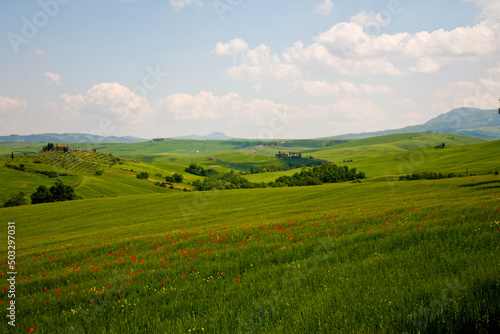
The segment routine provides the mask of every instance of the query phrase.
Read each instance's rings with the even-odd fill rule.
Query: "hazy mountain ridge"
[[[401,133],[428,132],[426,131],[445,133],[451,133],[472,136],[489,139],[500,139],[500,116],[497,109],[484,110],[473,108],[457,108],[434,118],[421,125],[409,126],[399,129],[395,129],[372,132],[356,133],[352,133],[333,136],[330,138],[362,138]]]
[[[420,125],[409,126],[399,129],[393,129],[371,132],[355,133],[351,133],[333,136],[326,138],[363,138],[401,133],[428,132],[451,133],[477,137],[488,139],[500,139],[500,116],[497,109],[493,109],[485,110],[473,108],[457,108],[436,117]],[[55,142],[78,143],[131,143],[146,142],[150,140],[131,136],[120,137],[114,136],[103,136],[87,134],[71,133],[58,134],[54,133],[47,133],[43,134],[0,136],[0,142]],[[192,135],[174,137],[171,139],[214,140],[230,140],[235,138],[226,136],[223,132],[214,132],[206,136]]]
[[[113,136],[103,136],[87,134],[71,133],[58,134],[54,133],[48,133],[44,134],[20,135],[13,134],[8,136],[0,136],[0,142],[54,142],[77,143],[103,143],[107,142],[120,143],[135,143],[148,141],[149,140],[130,136],[121,137]]]
[[[224,134],[225,133],[219,132],[214,132],[209,135],[203,136],[196,135],[192,135],[176,137],[172,138],[173,139],[182,139],[201,140],[229,140],[234,139],[233,137],[229,137]]]

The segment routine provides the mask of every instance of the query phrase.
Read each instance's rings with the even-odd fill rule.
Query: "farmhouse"
[[[214,157],[210,157],[209,156],[208,161],[217,161],[219,160]]]
[[[57,145],[56,148],[57,151],[61,151],[66,152],[70,151],[69,147],[65,145]]]

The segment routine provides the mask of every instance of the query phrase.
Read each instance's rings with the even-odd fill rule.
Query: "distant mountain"
[[[92,143],[107,143],[111,142],[116,143],[135,143],[148,141],[148,140],[130,136],[122,137],[108,136],[108,137],[96,135],[72,133],[57,134],[55,133],[49,133],[45,134],[19,135],[0,136],[0,142],[44,142],[85,143],[83,142]]]
[[[229,140],[234,139],[234,138],[226,136],[226,135],[220,132],[213,132],[212,134],[205,136],[192,135],[177,137],[172,138],[175,139],[182,139],[201,140]]]
[[[374,132],[356,133],[345,134],[331,137],[332,138],[361,138],[402,133],[427,132],[429,131],[444,133],[451,133],[490,139],[500,139],[500,116],[497,109],[484,110],[473,108],[457,108],[436,117],[421,125],[410,126],[400,129],[387,130]]]

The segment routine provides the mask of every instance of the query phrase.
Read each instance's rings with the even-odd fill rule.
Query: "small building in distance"
[[[68,146],[64,145],[57,145],[56,148],[57,151],[69,152],[70,150]]]
[[[209,156],[208,161],[217,161],[219,160],[214,157],[210,157]]]

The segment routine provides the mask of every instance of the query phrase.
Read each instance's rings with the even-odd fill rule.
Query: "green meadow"
[[[8,144],[0,144],[1,152],[7,152],[0,162],[1,202],[20,191],[30,194],[40,185],[50,186],[56,180],[33,170],[52,170],[69,175],[58,178],[73,186],[80,200],[0,208],[3,225],[0,236],[5,243],[0,258],[7,265],[8,222],[15,222],[16,269],[16,327],[7,324],[9,267],[3,266],[0,299],[3,319],[0,329],[3,333],[251,333],[498,333],[500,326],[500,177],[494,173],[500,169],[500,142],[448,134],[421,133],[376,137],[327,146],[328,139],[287,141],[287,146],[262,146],[260,142],[240,140],[217,142],[173,141],[132,144],[100,144],[99,152],[52,153],[20,152],[11,160]],[[192,162],[224,171],[248,172],[252,167],[287,163],[273,156],[280,150],[300,153],[362,170],[368,177],[359,183],[346,182],[316,186],[229,190],[189,191],[192,182],[203,178],[183,171]],[[399,181],[399,176],[422,171],[464,174],[460,177],[435,180]],[[242,175],[253,182],[269,182],[282,175],[294,175],[298,170]],[[181,173],[185,180],[171,190],[154,184],[175,173]],[[147,171],[150,180],[136,179],[135,174]],[[24,171],[6,167],[5,163],[26,166]],[[434,148],[444,142],[446,148]]]

